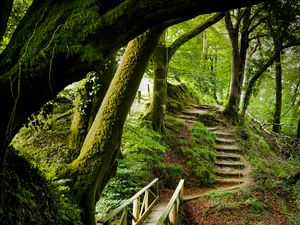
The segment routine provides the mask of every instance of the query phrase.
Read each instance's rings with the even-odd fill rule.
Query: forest
[[[0,6],[0,224],[59,224],[63,225],[138,224],[300,224],[300,2],[296,0],[199,1],[191,0],[86,0],[62,1],[48,0],[1,0]],[[159,206],[162,212],[155,222],[147,222]],[[145,189],[144,200],[136,195]],[[149,212],[143,219],[142,212],[149,207]]]

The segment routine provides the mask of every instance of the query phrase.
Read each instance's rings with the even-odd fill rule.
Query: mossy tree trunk
[[[102,74],[107,63],[107,57],[123,46],[130,40],[150,28],[166,21],[181,18],[187,19],[200,14],[226,10],[262,2],[263,0],[238,1],[229,4],[215,0],[196,1],[192,0],[186,0],[183,5],[181,0],[159,1],[140,0],[137,5],[134,0],[116,1],[112,2],[108,0],[95,0],[87,1],[75,0],[71,2],[66,0],[56,1],[52,0],[38,1],[34,0],[15,32],[9,44],[0,56],[0,85],[1,107],[7,110],[0,110],[0,149],[0,173],[2,173],[6,149],[12,138],[21,126],[32,113],[36,111],[45,103],[50,100],[61,90],[70,83],[80,80],[90,71],[95,71]]]
[[[275,60],[275,72],[276,88],[275,107],[273,119],[273,126],[272,130],[276,133],[280,133],[281,125],[281,118],[282,98],[282,75],[281,56],[282,42],[280,38],[274,36],[273,39],[274,44]]]
[[[145,118],[151,117],[153,131],[154,130],[164,134],[164,116],[166,108],[167,100],[167,80],[168,66],[169,62],[178,49],[185,43],[196,36],[201,33],[208,28],[222,19],[226,15],[223,13],[217,13],[211,17],[188,32],[187,32],[174,41],[169,47],[166,46],[165,41],[165,32],[160,39],[160,43],[154,53],[153,61],[154,67],[154,83],[152,101],[150,109]]]
[[[84,78],[86,79],[81,80],[78,85],[78,92],[73,104],[74,104],[74,109],[73,116],[70,129],[69,142],[69,146],[74,147],[72,148],[78,149],[78,153],[79,152],[82,146],[82,144],[85,138],[87,130],[88,120],[86,113],[84,109],[84,104],[87,104],[89,99],[89,94],[87,86],[87,79],[89,78]]]
[[[108,56],[109,62],[102,74],[95,73],[95,72],[79,82],[79,87],[78,94],[76,98],[74,103],[75,107],[70,130],[69,141],[69,145],[74,148],[80,150],[87,134],[95,118],[104,97],[110,84],[112,78],[116,70],[116,58],[115,54]]]
[[[165,42],[166,34],[166,30],[161,35],[159,43],[154,52],[153,57],[154,76],[153,81],[154,79],[153,93],[152,100],[150,108],[150,114],[152,118],[152,126],[153,130],[163,134],[164,132],[164,116],[166,108],[167,94],[167,87],[168,59],[168,50],[166,47],[166,40]]]
[[[79,157],[69,165],[65,171],[64,170],[60,177],[68,178],[72,178],[71,189],[79,203],[82,210],[82,221],[87,225],[95,224],[95,204],[98,199],[101,192],[112,174],[115,170],[117,154],[120,154],[120,145],[123,126],[128,113],[137,91],[149,59],[158,42],[161,31],[148,31],[139,36],[129,43],[124,54],[122,62],[119,66],[99,110],[92,126],[89,131],[81,149]]]

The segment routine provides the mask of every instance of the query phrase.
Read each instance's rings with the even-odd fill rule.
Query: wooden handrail
[[[176,224],[178,211],[179,211],[179,206],[180,202],[183,198],[184,190],[184,179],[181,179],[173,195],[170,200],[161,216],[158,221],[156,225],[175,224]]]
[[[101,223],[106,224],[111,220],[118,214],[128,207],[128,206],[132,204],[137,200],[138,200],[140,196],[150,189],[150,188],[160,179],[156,178],[154,180],[142,189],[135,194],[134,196],[127,200],[120,206],[115,209],[108,214],[108,215],[101,219],[100,220]],[[158,197],[156,197],[155,202],[157,201]],[[152,203],[151,205],[154,203],[152,201]],[[150,207],[150,206],[148,207],[149,209]],[[151,191],[150,193],[152,193]]]

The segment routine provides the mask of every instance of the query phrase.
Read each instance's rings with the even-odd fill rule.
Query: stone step
[[[217,150],[215,151],[222,152],[241,152],[240,148],[236,145],[226,145],[216,144],[215,149]]]
[[[211,131],[215,131],[219,128],[217,127],[206,127],[207,130]]]
[[[217,167],[219,168],[215,169],[215,174],[220,177],[229,178],[240,178],[244,176],[243,172],[241,170],[228,167],[227,166],[224,170],[224,167]],[[228,168],[230,169],[227,169]]]
[[[245,167],[244,163],[235,161],[229,161],[221,160],[217,160],[213,163],[217,166],[222,167],[229,167],[237,169],[241,169],[245,168]]]
[[[226,178],[218,177],[215,179],[215,183],[217,184],[221,184],[234,185],[243,183],[243,180],[242,179],[232,178]]]
[[[186,120],[194,121],[198,121],[198,118],[193,116],[181,114],[177,116],[178,118]]]
[[[223,152],[218,152],[216,157],[218,160],[222,160],[226,159],[236,161],[240,161],[241,159],[241,155],[233,153]]]
[[[223,138],[225,137],[221,138],[223,137],[217,137],[216,139],[216,143],[223,144],[235,144],[235,139],[229,138]]]
[[[214,132],[216,136],[216,137],[223,138],[234,138],[234,135],[230,132],[225,131],[215,130]]]

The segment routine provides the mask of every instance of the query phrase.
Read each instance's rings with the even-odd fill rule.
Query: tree
[[[71,178],[70,188],[82,210],[82,221],[86,224],[94,224],[94,210],[95,203],[114,169],[119,149],[123,125],[150,56],[158,41],[161,31],[165,29],[164,22],[183,17],[189,18],[202,13],[207,13],[252,4],[259,1],[237,2],[233,5],[220,4],[213,1],[185,1],[183,5],[180,0],[166,1],[141,1],[137,3],[132,0],[118,2],[100,1],[58,1],[49,0],[47,1],[34,1],[16,30],[11,41],[0,57],[0,86],[1,106],[7,110],[0,110],[1,120],[0,119],[1,172],[3,176],[3,166],[8,144],[26,118],[61,89],[72,82],[83,78],[87,71],[95,71],[99,74],[105,74],[109,56],[115,53],[119,48],[138,35],[146,32],[129,43],[123,61],[117,70],[110,85],[95,119],[86,137],[78,157],[59,174],[59,178]],[[152,31],[144,32],[151,27]],[[154,30],[156,25],[161,25]],[[157,11],[153,12],[154,7]]]
[[[45,1],[34,1],[16,30],[9,44],[0,56],[0,74],[1,106],[6,109],[0,112],[1,119],[0,124],[1,129],[0,138],[1,153],[0,158],[0,168],[2,174],[6,148],[11,139],[29,115],[35,111],[44,103],[52,98],[64,87],[72,82],[81,79],[88,71],[95,71],[103,75],[107,63],[106,58],[133,38],[147,29],[165,21],[181,17],[189,18],[199,14],[228,9],[234,7],[239,7],[260,2],[261,0],[239,1],[231,5],[212,1],[197,2],[193,1],[185,1],[183,5],[180,0],[176,0],[164,2],[158,1],[153,2],[141,1],[137,4],[133,4],[133,0],[109,3],[109,1],[73,1],[72,3],[64,1],[56,2],[49,0]],[[153,8],[157,9],[153,14]]]
[[[269,12],[267,23],[273,42],[274,49],[275,55],[275,63],[276,97],[275,106],[273,118],[273,126],[272,130],[277,133],[279,133],[281,128],[281,119],[282,97],[282,65],[281,56],[282,52],[281,50],[283,46],[286,41],[295,39],[294,32],[297,27],[294,23],[299,15],[299,7],[300,5],[298,1],[291,0],[284,2],[279,0],[276,5],[270,4],[268,8]],[[276,23],[273,22],[276,21]]]
[[[285,4],[278,3],[274,8],[274,4],[268,5],[266,7],[262,13],[264,14],[267,19],[264,23],[264,35],[256,34],[259,38],[256,46],[252,47],[256,50],[260,48],[259,55],[256,51],[254,58],[249,60],[252,64],[253,70],[249,74],[249,81],[245,83],[247,84],[243,102],[243,107],[241,113],[241,122],[243,122],[246,110],[248,106],[253,89],[260,78],[267,69],[275,62],[275,74],[276,86],[275,90],[276,100],[275,98],[276,105],[273,116],[273,130],[278,133],[280,129],[282,101],[282,62],[281,57],[282,53],[286,51],[290,52],[288,57],[292,58],[294,54],[290,49],[293,46],[299,45],[299,37],[296,36],[299,34],[299,27],[295,21],[298,13],[296,9],[295,2],[290,1]],[[262,44],[263,42],[268,43],[274,48]],[[291,88],[294,85],[290,85]],[[287,100],[290,104],[290,100]]]
[[[164,113],[166,108],[167,92],[167,72],[168,65],[173,56],[180,47],[181,46],[211,26],[219,21],[224,17],[225,13],[217,13],[211,17],[198,25],[189,31],[185,33],[175,40],[170,46],[166,46],[165,39],[165,32],[162,36],[159,44],[154,53],[153,61],[154,67],[154,82],[152,102],[150,108],[149,113],[152,119],[152,126],[153,130],[164,133]]]
[[[83,221],[87,224],[93,224],[95,220],[95,204],[99,197],[106,183],[115,169],[116,157],[120,152],[120,144],[123,126],[129,110],[135,96],[149,59],[153,51],[157,44],[161,32],[159,31],[149,31],[136,38],[129,43],[123,57],[122,63],[118,68],[106,95],[97,114],[96,118],[84,142],[79,155],[77,159],[75,160],[62,172],[61,177],[68,177],[72,179],[71,189],[74,193],[83,211]]]
[[[260,18],[258,16],[262,9],[261,7],[254,8],[249,7],[244,9],[239,9],[233,12],[235,15],[231,15],[231,13],[227,11],[225,18],[226,27],[228,32],[232,48],[232,62],[231,79],[228,102],[223,112],[231,121],[236,122],[239,120],[238,117],[243,83],[244,81],[244,74],[246,63],[247,51],[249,47],[249,42],[251,41],[250,34],[264,21]],[[231,18],[235,16],[235,22],[234,24]]]

